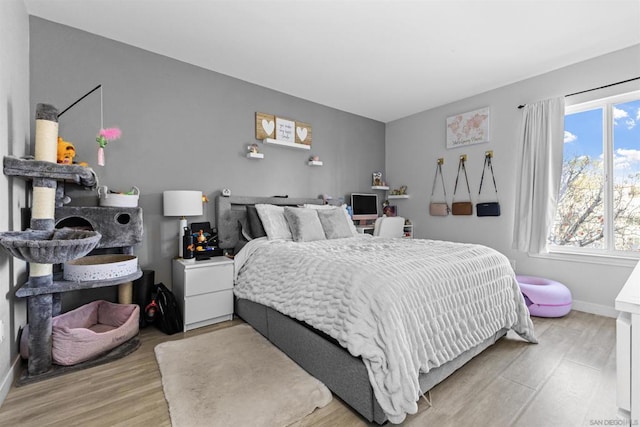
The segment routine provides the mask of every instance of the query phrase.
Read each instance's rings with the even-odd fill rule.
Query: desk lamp
[[[183,258],[182,238],[184,230],[187,226],[187,216],[201,216],[203,213],[203,197],[201,191],[192,191],[178,190],[176,191],[163,191],[163,198],[164,216],[176,216],[180,217],[178,233],[178,257]]]

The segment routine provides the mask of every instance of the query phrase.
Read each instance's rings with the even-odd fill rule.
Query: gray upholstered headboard
[[[296,206],[306,204],[323,204],[322,198],[294,198],[272,197],[255,197],[233,196],[227,197],[217,196],[215,205],[216,209],[216,225],[218,233],[218,243],[220,248],[225,249],[233,249],[237,245],[241,231],[240,224],[246,221],[246,205],[269,204],[285,206]]]

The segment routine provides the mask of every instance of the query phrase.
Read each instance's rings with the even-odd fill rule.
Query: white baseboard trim
[[[21,360],[20,355],[16,355],[16,356],[10,368],[0,383],[0,406],[1,408],[14,382],[14,379],[17,378],[20,373],[21,364]]]
[[[615,308],[608,306],[577,300],[573,300],[572,309],[578,311],[599,315],[612,318],[617,318],[618,312]]]

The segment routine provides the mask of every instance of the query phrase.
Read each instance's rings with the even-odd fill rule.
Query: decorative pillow
[[[239,236],[238,237],[238,241],[235,246],[234,249],[234,255],[238,253],[250,240],[252,240],[251,236],[245,231],[247,227],[245,226],[247,225],[242,222],[244,221],[238,221],[240,228]]]
[[[302,242],[320,240],[325,240],[325,233],[316,210],[288,207],[284,207],[284,215],[289,225],[294,241],[298,242]]]
[[[285,207],[267,204],[256,204],[255,207],[265,232],[269,240],[292,240],[292,235],[284,215],[284,208]]]
[[[247,241],[249,241],[253,240],[253,239],[249,225],[249,223],[248,218],[245,217],[238,220],[238,225],[240,228],[240,234],[239,238],[241,238]]]
[[[346,209],[347,205],[343,204],[340,206],[326,205],[304,204],[303,207],[306,208],[318,210],[329,210],[331,209],[342,210],[343,213],[347,221],[348,226],[352,234],[353,235],[349,237],[356,237],[360,235],[355,226],[353,222],[351,217]]]
[[[264,228],[257,211],[256,207],[251,205],[246,205],[247,215],[247,219],[248,221],[250,234],[253,239],[261,237],[266,237],[267,235]]]
[[[353,237],[352,231],[350,230],[348,222],[343,213],[338,209],[320,209],[316,211],[327,239],[332,239]]]

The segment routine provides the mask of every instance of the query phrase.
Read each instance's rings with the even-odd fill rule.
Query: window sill
[[[579,251],[569,249],[553,247],[555,248],[550,248],[548,252],[539,254],[535,254],[529,255],[533,257],[564,261],[618,266],[632,268],[637,264],[640,259],[640,253],[636,254],[624,254],[602,253]]]

